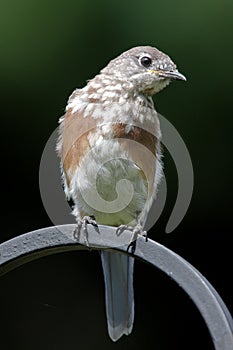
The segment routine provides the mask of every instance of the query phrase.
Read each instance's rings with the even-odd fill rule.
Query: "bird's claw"
[[[98,228],[98,226],[97,224],[94,216],[90,215],[91,216],[85,216],[80,220],[77,221],[77,224],[73,232],[73,237],[77,240],[79,241],[80,240],[81,230],[83,230],[84,241],[85,245],[89,246],[88,235],[87,225],[90,224],[97,228]]]
[[[117,236],[121,235],[124,230],[128,230],[132,232],[132,234],[129,245],[127,249],[127,253],[131,247],[132,254],[133,252],[134,254],[136,247],[136,243],[138,236],[142,236],[146,238],[145,239],[146,243],[148,240],[147,232],[143,230],[142,226],[139,224],[135,225],[137,226],[133,226],[121,225],[117,228],[116,232]]]

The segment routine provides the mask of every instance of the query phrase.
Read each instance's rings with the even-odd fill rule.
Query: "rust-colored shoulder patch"
[[[157,139],[156,139],[155,135],[154,135],[143,128],[144,127],[140,128],[139,126],[132,126],[122,123],[115,123],[112,125],[113,129],[113,134],[115,138],[118,138],[129,139],[139,143],[144,146],[154,154],[155,154],[156,148]]]
[[[114,137],[119,138],[119,142],[122,148],[128,155],[130,160],[134,162],[141,170],[141,174],[147,181],[148,185],[148,189],[149,195],[152,195],[154,188],[154,182],[156,167],[156,162],[158,154],[160,154],[160,144],[156,137],[151,133],[144,129],[137,126],[132,126],[132,128],[127,132],[128,125],[124,124],[117,123],[114,127]]]
[[[68,186],[69,185],[71,178],[84,155],[87,153],[90,148],[88,137],[89,133],[96,129],[96,119],[90,117],[84,118],[82,113],[78,112],[72,113],[71,110],[68,110],[60,127],[60,136],[62,140],[62,147],[61,158],[67,182]]]

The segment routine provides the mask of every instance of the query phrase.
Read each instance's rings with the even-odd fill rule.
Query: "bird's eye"
[[[147,68],[148,67],[152,64],[152,60],[151,58],[147,56],[143,56],[140,60],[140,62],[143,66]]]

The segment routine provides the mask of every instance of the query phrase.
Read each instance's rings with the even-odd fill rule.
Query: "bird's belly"
[[[121,224],[134,225],[137,219],[149,203],[148,194],[148,187],[147,180],[143,172],[128,155],[126,150],[123,150],[118,140],[112,139],[110,140],[102,140],[99,144],[97,143],[81,161],[70,184],[70,193],[75,204],[75,215],[79,214],[79,216],[88,215],[94,215],[98,224],[117,226]]]

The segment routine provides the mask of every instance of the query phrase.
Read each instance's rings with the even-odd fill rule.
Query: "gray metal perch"
[[[219,295],[209,282],[190,264],[178,255],[162,245],[150,239],[146,242],[144,237],[138,237],[134,256],[155,266],[167,274],[178,283],[191,298],[196,305],[205,321],[211,335],[216,350],[233,350],[233,320],[227,308]],[[99,232],[91,225],[88,226],[88,234],[89,247],[85,246],[82,235],[78,243],[73,236],[74,224],[71,224],[41,229],[24,234],[5,242],[0,245],[0,276],[25,263],[44,256],[60,252],[90,249],[108,249],[121,251],[126,254],[131,254],[127,250],[131,237],[132,233],[126,230],[119,237],[115,234],[116,228],[105,226],[99,226]]]

